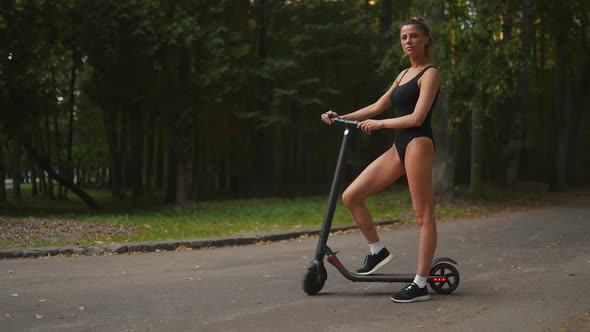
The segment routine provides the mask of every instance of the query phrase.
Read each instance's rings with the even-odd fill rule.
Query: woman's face
[[[419,56],[425,54],[425,46],[429,43],[429,39],[420,28],[415,24],[409,24],[401,27],[400,32],[400,40],[402,48],[405,54],[409,56]]]

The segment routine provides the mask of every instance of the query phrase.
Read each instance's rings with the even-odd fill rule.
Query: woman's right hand
[[[321,116],[322,121],[330,125],[333,123],[331,119],[335,117],[339,117],[340,116],[336,113],[332,111],[330,111],[323,113]]]

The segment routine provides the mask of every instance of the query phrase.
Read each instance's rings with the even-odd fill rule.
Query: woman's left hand
[[[361,129],[364,133],[369,134],[374,130],[377,130],[382,128],[382,121],[378,120],[369,119],[358,123],[357,128]]]

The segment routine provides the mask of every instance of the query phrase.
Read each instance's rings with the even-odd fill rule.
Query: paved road
[[[316,243],[316,237],[268,244],[183,252],[168,252],[136,255],[10,260],[0,261],[0,331],[343,331],[590,331],[590,198],[586,197],[566,206],[503,215],[485,219],[448,222],[439,225],[439,255],[450,256],[460,262],[461,284],[453,295],[433,295],[430,301],[411,304],[395,304],[388,298],[401,284],[352,283],[337,274],[333,266],[328,266],[328,281],[319,296],[307,296],[301,291],[300,282]],[[411,272],[415,269],[417,234],[416,228],[397,227],[381,231],[382,239],[396,256],[395,261],[384,268],[389,272]],[[340,259],[352,268],[361,263],[366,248],[358,231],[332,237],[329,244],[340,252]]]

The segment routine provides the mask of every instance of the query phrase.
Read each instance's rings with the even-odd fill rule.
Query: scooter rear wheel
[[[437,264],[432,267],[430,272],[430,276],[443,277],[447,280],[441,282],[432,280],[430,278],[428,282],[431,288],[436,292],[440,294],[449,294],[453,292],[459,285],[460,279],[459,273],[455,266],[446,262],[442,262]]]
[[[302,287],[305,293],[309,295],[315,295],[320,292],[324,285],[327,279],[327,272],[324,266],[320,266],[318,272],[317,267],[308,268],[304,276],[302,283]]]

